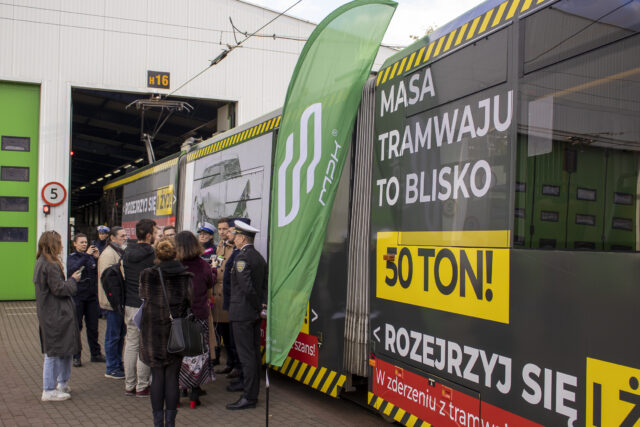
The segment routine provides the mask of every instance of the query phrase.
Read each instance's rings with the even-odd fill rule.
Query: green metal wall
[[[36,226],[37,222],[38,143],[40,98],[40,87],[36,85],[0,82],[0,135],[4,140],[0,152],[0,167],[4,167],[4,175],[0,177],[0,197],[9,197],[13,199],[3,199],[4,203],[0,208],[0,264],[2,268],[2,277],[0,281],[0,300],[27,300],[35,298],[34,286],[32,280],[37,244]],[[15,176],[11,176],[7,167],[28,167],[28,181],[15,181]],[[14,197],[28,197],[28,210],[16,211],[11,201],[20,200]],[[15,151],[15,145],[11,143],[11,137],[19,137],[24,144],[28,140],[28,151]],[[27,241],[15,241],[22,240],[25,236]],[[26,235],[21,235],[26,229]]]

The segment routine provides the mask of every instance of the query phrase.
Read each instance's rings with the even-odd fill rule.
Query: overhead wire
[[[233,46],[227,45],[228,49],[224,50],[217,57],[212,60],[208,66],[179,86],[171,92],[165,95],[165,98],[173,94],[197,78],[209,69],[216,65],[224,59],[230,52],[239,47],[245,42],[267,26],[283,15],[302,1],[303,0],[298,0],[290,6],[285,10],[277,15],[272,19],[266,23],[261,27],[251,34],[247,36],[239,42],[238,42],[236,38],[236,45]],[[234,33],[234,39],[235,37],[235,31]]]

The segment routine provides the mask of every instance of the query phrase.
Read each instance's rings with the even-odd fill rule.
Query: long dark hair
[[[180,261],[190,260],[198,258],[203,252],[203,248],[195,235],[189,231],[183,231],[176,234],[175,239],[177,254],[176,259]]]
[[[51,231],[45,231],[41,236],[38,242],[38,248],[36,256],[37,259],[42,256],[49,262],[58,266],[64,275],[64,268],[59,256],[62,251],[62,242],[60,234],[53,230]]]

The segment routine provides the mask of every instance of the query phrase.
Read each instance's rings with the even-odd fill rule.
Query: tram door
[[[3,277],[0,281],[0,300],[23,300],[34,299],[35,293],[32,281],[37,243],[36,228],[37,217],[38,145],[40,94],[40,86],[5,82],[0,82],[0,257]]]

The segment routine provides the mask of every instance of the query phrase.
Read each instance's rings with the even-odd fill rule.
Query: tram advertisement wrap
[[[634,325],[640,315],[639,263],[634,253],[512,249],[510,232],[513,222],[513,164],[516,132],[513,87],[498,80],[488,89],[452,94],[438,86],[438,77],[446,74],[445,58],[377,88],[370,241],[371,349],[370,391],[376,396],[371,405],[381,399],[427,422],[439,426],[593,425],[598,426],[631,426],[640,424],[640,345]]]
[[[175,204],[176,200],[175,183],[177,172],[177,167],[171,167],[161,171],[141,178],[124,185],[123,194],[122,219],[122,226],[126,231],[129,238],[135,238],[135,225],[141,218],[151,218],[161,227],[175,224]]]

